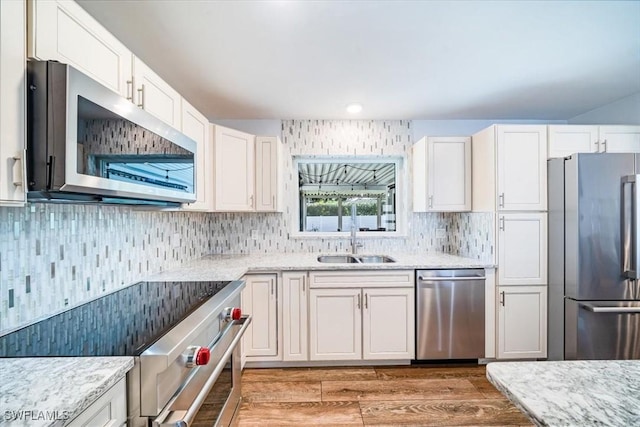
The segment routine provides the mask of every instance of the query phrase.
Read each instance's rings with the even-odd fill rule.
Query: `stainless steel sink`
[[[320,256],[316,259],[322,263],[357,263],[361,262],[354,257],[350,255],[323,255],[325,256]]]
[[[391,263],[396,262],[395,259],[385,255],[325,255],[317,257],[317,260],[322,263],[363,263],[367,264],[372,263]]]
[[[363,255],[361,256],[357,256],[357,259],[362,263],[392,263],[396,262],[396,260],[388,256],[384,255]]]

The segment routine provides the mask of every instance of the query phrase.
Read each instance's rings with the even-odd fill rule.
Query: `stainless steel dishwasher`
[[[485,358],[485,280],[484,269],[461,269],[457,270],[416,270],[416,360],[471,359]]]

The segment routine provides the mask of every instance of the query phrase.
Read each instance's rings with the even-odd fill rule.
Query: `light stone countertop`
[[[542,426],[582,427],[593,426],[640,426],[640,360],[626,360],[624,361],[571,361],[549,362],[496,362],[487,364],[487,378],[537,425]]]
[[[37,427],[44,426],[61,426],[80,414],[105,392],[119,381],[134,365],[134,357],[52,357],[50,358],[0,358],[0,425]]]
[[[321,255],[345,255],[333,253],[281,253],[238,255],[209,255],[180,267],[148,277],[147,281],[216,281],[237,280],[247,273],[287,271],[332,270],[368,270],[373,269],[390,270],[454,268],[494,268],[492,264],[472,259],[441,253],[395,253],[383,254],[393,257],[397,262],[393,263],[375,263],[365,264],[343,263],[321,263],[316,259]],[[363,253],[355,256],[371,254]]]

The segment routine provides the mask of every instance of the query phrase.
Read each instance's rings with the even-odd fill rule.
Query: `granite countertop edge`
[[[0,385],[0,425],[39,427],[56,427],[65,425],[78,416],[89,407],[101,396],[123,378],[134,365],[134,357],[53,357],[31,358],[0,358],[0,369],[3,373]],[[10,418],[12,411],[35,411],[40,414],[48,412],[58,414],[57,419],[25,419],[21,421]]]
[[[163,281],[236,280],[240,279],[246,274],[285,271],[309,271],[392,270],[476,268],[495,268],[495,264],[488,262],[442,253],[426,253],[422,254],[408,253],[388,253],[397,262],[389,263],[365,263],[361,264],[343,263],[321,263],[316,259],[322,255],[346,255],[333,253],[273,253],[269,254],[242,254],[208,255],[177,268],[149,276],[148,281]],[[369,255],[364,253],[357,255]]]

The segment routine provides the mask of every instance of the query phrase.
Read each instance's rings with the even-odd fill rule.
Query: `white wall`
[[[425,136],[470,136],[477,132],[494,124],[567,124],[566,120],[412,120],[413,137],[414,142]]]
[[[640,125],[640,92],[598,108],[572,118],[567,122],[571,124],[627,124]]]
[[[280,136],[282,131],[282,120],[232,120],[216,119],[212,123],[255,135],[262,136]]]

